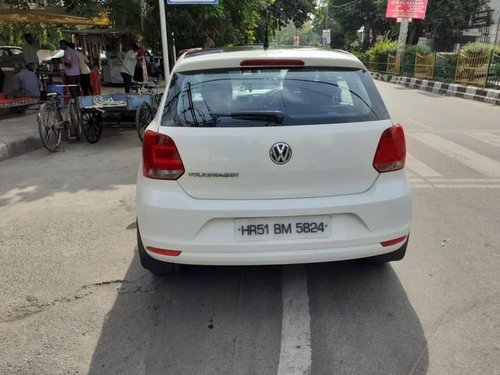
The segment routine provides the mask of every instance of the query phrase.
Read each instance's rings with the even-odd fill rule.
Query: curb
[[[0,143],[0,162],[28,152],[33,151],[37,149],[42,147],[42,145],[39,137],[28,137],[21,140],[17,140],[6,144],[4,143]]]
[[[434,81],[384,74],[377,72],[371,72],[371,74],[374,79],[396,84],[399,84],[411,88],[429,91],[438,94],[457,97],[474,100],[496,105],[500,105],[500,90],[480,88],[472,86],[468,86],[457,84],[452,84]]]

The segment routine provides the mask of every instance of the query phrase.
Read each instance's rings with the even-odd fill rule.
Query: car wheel
[[[371,257],[363,259],[366,261],[373,264],[383,264],[389,262],[402,260],[404,258],[409,240],[409,235],[405,242],[400,248],[395,251],[389,253]]]
[[[146,269],[152,274],[156,276],[165,276],[170,274],[179,269],[179,268],[176,264],[160,261],[153,258],[148,255],[142,243],[142,238],[141,240],[139,229],[137,229],[137,243],[140,260],[142,266]]]

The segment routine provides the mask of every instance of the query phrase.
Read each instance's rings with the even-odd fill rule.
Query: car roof
[[[0,48],[16,49],[22,49],[22,47],[16,46],[0,46]]]
[[[199,51],[188,52],[181,56],[174,67],[174,72],[180,72],[228,68],[239,68],[242,61],[247,60],[298,60],[303,62],[305,67],[326,67],[349,68],[365,69],[364,65],[353,55],[345,51],[322,48],[271,48],[266,50],[262,47],[253,46],[249,47],[211,49]]]

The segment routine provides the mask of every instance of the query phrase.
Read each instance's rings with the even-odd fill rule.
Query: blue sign
[[[172,5],[183,5],[198,4],[213,5],[218,4],[218,0],[167,0],[167,4]]]

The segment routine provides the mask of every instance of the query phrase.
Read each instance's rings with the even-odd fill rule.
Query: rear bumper
[[[396,251],[404,242],[383,248],[382,242],[408,235],[410,229],[411,213],[410,189],[403,171],[381,174],[369,190],[361,194],[341,196],[299,199],[251,200],[204,200],[191,198],[174,182],[151,180],[138,175],[137,192],[138,221],[144,246],[183,251],[179,256],[165,256],[149,252],[150,256],[156,259],[174,263],[209,265],[258,265],[324,262],[368,257]],[[235,241],[234,219],[270,217],[307,216],[313,215],[332,215],[332,232],[329,238],[301,240],[271,240],[240,242]]]

